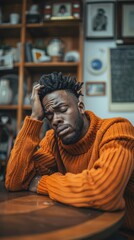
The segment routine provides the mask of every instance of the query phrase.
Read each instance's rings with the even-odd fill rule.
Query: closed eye
[[[68,108],[66,107],[60,107],[60,112],[62,112],[62,113],[67,111]]]

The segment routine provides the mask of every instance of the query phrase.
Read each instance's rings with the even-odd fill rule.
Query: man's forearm
[[[40,141],[39,136],[40,129],[42,125],[42,123],[38,123],[35,121],[29,120],[31,119],[27,117],[21,130],[19,134],[18,135],[13,148],[7,165],[6,174],[5,184],[7,189],[13,191],[24,189],[27,189],[32,179],[35,175],[36,171],[34,167],[34,161],[32,161],[32,157]]]

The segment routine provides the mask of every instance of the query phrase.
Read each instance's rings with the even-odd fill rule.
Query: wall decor
[[[43,15],[43,19],[44,21],[49,20],[60,20],[75,19],[79,19],[81,18],[82,6],[81,2],[83,1],[77,0],[67,0],[69,1],[63,0],[59,0],[57,1],[51,1],[51,3],[46,3],[44,6]]]
[[[94,75],[99,75],[103,73],[104,73],[107,68],[107,49],[105,49],[99,48],[101,49],[96,49],[96,53],[93,52],[95,51],[91,52],[90,51],[89,61],[87,61],[87,66],[90,73]]]
[[[32,52],[33,62],[39,62],[41,57],[43,57],[45,55],[45,51],[40,49],[34,48],[32,48]]]
[[[80,55],[78,51],[69,51],[65,53],[64,57],[64,61],[71,62],[78,62],[80,59]]]
[[[86,25],[85,34],[86,39],[113,39],[115,34],[114,35],[115,26],[114,28],[115,22],[115,3],[112,1],[108,2],[87,2],[86,5],[86,20],[85,27]]]
[[[123,40],[123,43],[134,43],[134,2],[130,1],[126,1],[122,2],[118,1],[120,2],[117,2],[117,38]]]
[[[72,13],[72,4],[68,2],[60,2],[56,3],[53,3],[52,6],[52,15],[51,19],[53,20],[60,19],[68,19],[73,18]]]
[[[109,77],[109,85],[108,90],[109,88],[109,95],[108,93],[109,99],[109,107],[110,111],[134,111],[134,47],[121,46],[121,47],[109,49],[109,57],[110,65],[109,63],[110,68]]]
[[[86,95],[89,96],[104,96],[106,92],[106,83],[104,82],[86,82]]]
[[[44,21],[49,20],[51,19],[52,11],[52,5],[48,3],[47,5],[47,2],[44,6],[43,11],[43,19]]]
[[[5,79],[9,81],[11,89],[13,90],[13,95],[12,104],[16,104],[14,105],[18,104],[18,82],[19,76],[17,74],[9,73],[11,74],[6,74],[1,76],[0,79],[0,83],[2,79]],[[27,85],[25,81],[24,80],[23,87],[23,93],[25,97],[27,90]]]
[[[0,70],[12,69],[13,67],[13,55],[11,54],[5,54],[7,55],[0,56]]]

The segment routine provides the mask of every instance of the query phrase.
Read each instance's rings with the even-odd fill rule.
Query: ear
[[[81,113],[84,114],[84,111],[85,107],[83,102],[81,101],[79,101],[78,104],[78,108]]]

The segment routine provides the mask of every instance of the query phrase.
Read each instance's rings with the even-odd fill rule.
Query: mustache
[[[58,125],[55,130],[56,134],[60,134],[58,133],[68,128],[70,128],[70,124],[58,124]]]

